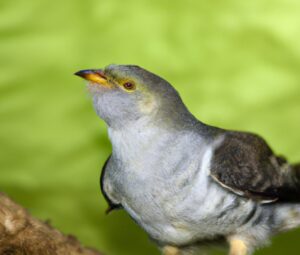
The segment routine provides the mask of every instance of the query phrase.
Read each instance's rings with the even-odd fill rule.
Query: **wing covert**
[[[275,156],[270,148],[264,140],[258,136],[253,134],[240,132],[226,132],[223,141],[216,149],[213,156],[211,166],[211,177],[223,187],[239,195],[256,200],[262,203],[274,202],[280,198],[280,191],[284,185],[286,177],[284,173],[283,168],[288,166],[287,162],[284,158]]]

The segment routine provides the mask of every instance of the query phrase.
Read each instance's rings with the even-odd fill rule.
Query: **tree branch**
[[[83,247],[75,237],[70,235],[65,235],[53,228],[47,223],[41,221],[34,218],[22,207],[14,202],[4,194],[0,192],[0,254],[3,255],[100,255],[102,254],[92,249]]]

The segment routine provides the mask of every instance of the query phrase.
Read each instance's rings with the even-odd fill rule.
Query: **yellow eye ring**
[[[135,90],[136,87],[134,83],[132,82],[126,82],[122,84],[124,85],[123,86],[126,90],[131,91]]]

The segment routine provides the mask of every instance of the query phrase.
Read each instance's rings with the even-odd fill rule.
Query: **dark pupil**
[[[133,84],[129,82],[126,82],[124,85],[124,87],[128,89],[132,89],[133,88]]]

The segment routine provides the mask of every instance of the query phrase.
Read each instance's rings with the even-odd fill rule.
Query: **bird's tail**
[[[293,172],[297,183],[300,185],[300,163],[292,165]]]
[[[292,202],[296,203],[300,203],[300,164],[296,164],[292,165],[285,164],[285,168],[281,170],[286,173],[286,177],[285,182],[278,190],[278,195],[279,201],[283,202],[284,203]]]
[[[295,200],[300,202],[300,163],[292,165],[291,166],[292,176],[295,189],[296,192],[295,193],[296,199]]]
[[[290,197],[286,201],[286,202],[275,204],[276,210],[276,216],[277,214],[278,223],[280,222],[278,230],[281,232],[300,227],[300,163],[298,164],[291,165],[292,176],[293,182],[292,188],[287,190],[286,197]]]

